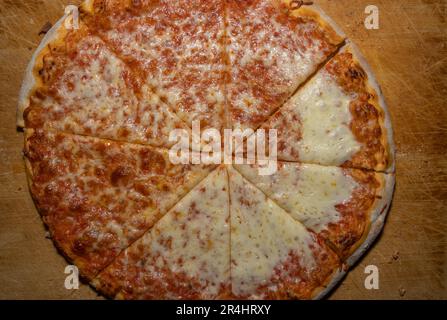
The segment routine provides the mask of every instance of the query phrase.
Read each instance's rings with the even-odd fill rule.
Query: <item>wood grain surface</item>
[[[397,152],[397,184],[393,204],[381,237],[332,294],[330,299],[447,299],[447,126],[447,2],[439,0],[322,0],[316,2],[333,18],[359,47],[371,65],[382,88],[389,107],[394,129]],[[23,136],[15,127],[15,117],[18,94],[25,68],[42,37],[39,32],[46,22],[54,22],[62,15],[66,4],[79,4],[79,1],[51,0],[0,0],[0,233],[0,298],[25,299],[37,298],[46,299],[101,298],[87,285],[83,285],[77,290],[64,289],[64,269],[67,263],[57,252],[50,240],[46,238],[46,232],[28,191],[22,158]],[[363,24],[365,6],[375,4],[380,10],[380,30],[366,30]],[[366,265],[377,265],[380,273],[380,286],[378,290],[366,290],[364,285]]]

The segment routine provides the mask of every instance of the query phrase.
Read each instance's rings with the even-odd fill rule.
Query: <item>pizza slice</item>
[[[249,128],[256,129],[277,109],[289,98],[298,87],[302,83],[340,46],[344,39],[340,34],[314,10],[307,6],[298,7],[286,0],[253,0],[247,1],[227,0],[227,23],[228,51],[230,62],[230,77],[227,89],[227,97],[232,128]]]
[[[228,179],[225,167],[219,167],[198,185],[177,204],[141,238],[125,251],[93,281],[93,285],[108,296],[129,299],[206,299],[225,298],[229,296],[230,280],[230,240],[229,217]]]
[[[328,62],[326,66],[322,69],[261,127],[265,129],[276,129],[278,137],[278,160],[295,161],[349,167],[362,168],[380,171],[393,171],[392,136],[389,120],[380,91],[367,67],[363,67],[353,48],[347,47]]]
[[[224,1],[214,0],[205,1],[197,0],[188,0],[172,1],[168,0],[148,1],[99,0],[86,3],[83,7],[85,14],[84,19],[89,26],[93,30],[112,47],[124,61],[139,73],[141,79],[185,122],[191,127],[196,120],[202,129],[209,128],[222,129],[224,120],[224,96],[226,63],[223,43],[224,39]]]
[[[367,237],[372,226],[386,210],[389,204],[388,197],[391,197],[394,184],[394,176],[387,174],[355,169],[349,169],[308,164],[278,162],[277,172],[269,176],[258,175],[258,165],[236,165],[235,168],[246,178],[291,215],[295,219],[323,238],[329,240],[342,259],[348,258]]]
[[[169,132],[176,128],[189,129],[147,86],[141,84],[128,66],[116,56],[113,52],[100,38],[92,34],[83,23],[78,30],[67,30],[62,22],[56,28],[40,49],[31,64],[22,90],[19,111],[19,126],[57,130],[63,132],[94,136],[122,141],[127,141],[166,147],[173,144],[169,140]]]
[[[337,255],[326,246],[323,240],[298,222],[233,169],[229,169],[230,185],[231,247],[231,276],[232,292],[236,298],[263,299],[308,299],[313,298],[320,294],[341,271]]]
[[[198,165],[174,165],[170,162],[167,152],[147,146],[130,144],[95,138],[41,130],[25,129],[25,158],[30,190],[37,207],[57,247],[80,268],[81,274],[88,279],[92,278],[125,248],[149,228],[182,197],[205,177],[213,167]]]

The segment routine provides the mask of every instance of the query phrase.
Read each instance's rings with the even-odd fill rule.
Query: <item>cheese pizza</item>
[[[394,154],[390,118],[380,89],[369,67],[355,46],[318,7],[308,2],[287,0],[87,0],[79,8],[78,29],[69,24],[73,16],[66,15],[46,34],[28,66],[19,99],[17,123],[25,135],[24,157],[30,192],[55,245],[66,259],[77,266],[83,279],[106,297],[118,299],[314,299],[323,297],[335,286],[380,233],[391,202],[394,184]],[[203,133],[226,133],[232,130],[270,130],[277,134],[277,151],[276,171],[260,175],[262,163],[246,158],[244,163],[204,164],[192,161],[179,163],[171,159],[175,144],[171,134],[177,130],[194,135],[196,123]],[[187,149],[193,159],[202,159],[200,140],[198,148]]]

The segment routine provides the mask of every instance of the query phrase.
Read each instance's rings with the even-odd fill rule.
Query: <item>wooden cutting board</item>
[[[322,0],[316,2],[333,18],[360,48],[375,72],[388,103],[394,128],[397,151],[397,184],[393,204],[383,233],[373,248],[356,266],[331,296],[332,299],[447,299],[447,66],[447,1],[415,0]],[[49,239],[28,192],[21,153],[23,142],[22,134],[15,129],[15,114],[18,94],[26,64],[43,36],[38,33],[47,21],[54,23],[63,14],[65,5],[80,1],[50,0],[0,0],[0,233],[0,298],[57,298],[99,298],[87,284],[71,291],[64,288],[64,269],[67,263],[56,251]],[[365,7],[372,2],[380,9],[380,30],[368,30],[364,28]],[[365,268],[369,265],[376,265],[379,270],[379,290],[368,290],[364,288]]]

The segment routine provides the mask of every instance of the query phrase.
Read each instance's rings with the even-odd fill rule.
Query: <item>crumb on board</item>
[[[290,4],[290,8],[293,10],[299,9],[302,6],[306,6],[304,5],[310,6],[308,5],[313,5],[313,1],[294,0],[293,0]]]
[[[46,34],[51,28],[52,27],[52,23],[51,23],[47,21],[43,26],[39,32],[38,35]]]
[[[391,256],[390,260],[387,262],[390,264],[394,262],[394,261],[398,261],[400,259],[400,255],[399,251],[394,251],[392,255]]]
[[[402,287],[399,288],[399,293],[400,297],[404,297],[406,293],[406,289]]]

